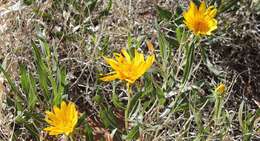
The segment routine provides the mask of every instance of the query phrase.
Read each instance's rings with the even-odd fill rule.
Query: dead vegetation
[[[21,63],[26,64],[29,69],[34,73],[36,67],[33,62],[34,60],[31,49],[31,41],[37,40],[38,37],[45,37],[50,46],[57,48],[59,62],[62,66],[66,66],[68,81],[65,94],[68,99],[75,102],[78,106],[80,112],[85,112],[90,123],[97,133],[96,137],[106,135],[107,140],[111,140],[109,134],[112,131],[106,129],[99,118],[100,105],[99,100],[102,96],[102,103],[107,105],[119,118],[123,115],[121,110],[113,106],[112,95],[115,91],[123,103],[125,102],[125,88],[118,83],[110,84],[102,83],[97,79],[101,73],[106,72],[107,68],[103,62],[102,57],[127,46],[127,41],[129,36],[140,39],[143,45],[141,49],[145,51],[145,40],[151,39],[157,51],[159,50],[157,22],[158,18],[158,14],[156,10],[156,4],[175,13],[179,5],[187,5],[187,2],[182,0],[177,1],[159,0],[128,0],[130,1],[113,0],[110,8],[108,1],[98,0],[97,5],[90,11],[88,4],[84,9],[80,9],[85,4],[82,0],[77,5],[79,9],[74,9],[69,4],[61,3],[65,5],[54,4],[58,1],[47,0],[37,2],[29,6],[22,5],[17,9],[10,10],[10,8],[18,3],[18,1],[0,1],[0,57],[1,63],[5,62],[8,70],[14,80],[18,81],[19,77],[19,72],[18,65]],[[210,60],[222,73],[220,78],[205,65],[198,61],[201,59],[198,53],[197,56],[196,64],[201,64],[201,68],[195,70],[189,87],[198,91],[199,97],[205,97],[209,96],[210,88],[221,80],[228,84],[228,97],[225,103],[226,111],[229,115],[231,120],[225,127],[229,128],[224,138],[228,140],[240,140],[242,137],[239,122],[236,118],[240,103],[246,100],[245,111],[259,116],[260,88],[260,50],[259,45],[260,39],[260,35],[259,11],[257,2],[241,1],[231,9],[219,15],[219,29],[209,42],[206,38],[202,43],[205,48],[208,48],[207,52]],[[164,106],[159,104],[158,98],[145,110],[142,119],[142,130],[139,139],[144,141],[155,140],[190,140],[195,138],[198,130],[195,115],[191,116],[178,111],[177,108],[175,113],[165,113],[177,96],[176,91],[177,88],[168,88],[165,94],[167,98]],[[0,80],[0,137],[7,141],[12,135],[14,130],[25,132],[17,139],[24,140],[31,138],[23,127],[19,126],[15,126],[14,115],[6,113],[14,113],[14,107],[7,107],[5,104],[7,100],[5,95],[11,93],[6,81]],[[175,32],[168,28],[169,22],[161,22],[159,30],[164,32],[168,38],[176,38]],[[207,115],[210,115],[211,108],[206,108],[198,112],[202,113],[200,123],[209,125]],[[181,50],[174,50],[176,58],[172,59],[174,63],[180,64]],[[253,132],[259,131],[259,120],[255,120]],[[185,95],[183,101],[188,101],[195,98]],[[209,129],[216,134],[221,127],[216,127],[216,129]],[[215,140],[214,135],[203,138],[209,140]],[[200,85],[193,84],[199,80],[206,81]],[[254,134],[252,139],[257,140],[260,138],[258,134]],[[161,77],[155,77],[156,81],[162,81]],[[43,137],[51,139],[43,133]],[[149,97],[141,102],[147,102]],[[117,136],[115,135],[114,139],[119,140]],[[144,84],[142,80],[139,85]],[[196,105],[197,100],[192,104]],[[39,111],[44,111],[44,109],[39,109]]]

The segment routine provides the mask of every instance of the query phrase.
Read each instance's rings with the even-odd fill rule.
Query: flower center
[[[207,22],[199,20],[195,23],[195,31],[198,32],[207,32],[209,29]]]

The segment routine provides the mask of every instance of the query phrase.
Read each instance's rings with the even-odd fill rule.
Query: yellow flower
[[[137,50],[135,50],[135,55],[132,59],[125,49],[122,49],[122,54],[114,53],[115,59],[104,57],[105,61],[111,66],[114,71],[101,78],[101,80],[106,81],[111,81],[117,79],[123,80],[128,82],[128,84],[132,84],[133,83],[140,77],[150,68],[153,63],[155,59],[155,56],[153,55],[149,55],[145,61],[144,56],[144,55],[140,53],[137,52]]]
[[[184,12],[183,16],[184,16],[185,21],[184,22],[186,25],[194,34],[199,35],[210,35],[213,30],[217,29],[217,20],[213,18],[216,16],[217,10],[214,6],[209,6],[211,7],[207,8],[206,7],[205,1],[202,1],[199,7],[199,9],[191,0],[190,3],[188,11]]]
[[[220,83],[215,89],[215,93],[219,94],[223,94],[225,91],[225,85],[222,83]]]
[[[49,132],[49,135],[55,135],[64,134],[68,136],[69,134],[73,132],[75,126],[78,120],[78,113],[76,109],[76,107],[74,103],[70,102],[67,105],[63,100],[59,109],[57,106],[54,106],[53,108],[53,112],[46,111],[45,121],[49,124],[49,127],[43,129],[48,132]]]

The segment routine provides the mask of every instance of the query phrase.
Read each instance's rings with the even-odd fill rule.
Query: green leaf
[[[24,111],[24,116],[25,116],[27,121],[30,121],[28,120],[33,119],[33,122],[36,127],[38,127],[42,125],[42,123],[44,123],[45,122],[44,117],[45,116],[41,113],[38,113],[30,111]]]
[[[154,90],[154,89],[152,77],[150,74],[146,73],[145,75],[145,79],[143,80],[145,80],[144,87],[145,90],[144,91],[142,94],[142,98],[146,96],[150,96],[152,92],[153,94]]]
[[[182,31],[181,27],[177,27],[176,30],[176,38],[177,40],[181,45],[182,41],[182,35],[183,31]]]
[[[112,0],[108,0],[108,3],[105,9],[102,11],[101,12],[99,17],[102,17],[108,15],[110,10],[111,10],[112,6]]]
[[[169,21],[169,19],[170,21],[173,16],[173,14],[168,10],[161,7],[157,5],[156,8],[157,14],[160,20],[160,21],[165,20]]]
[[[22,65],[20,67],[21,81],[20,79],[22,88],[26,95],[29,109],[32,110],[34,109],[35,105],[38,100],[37,96],[36,83],[32,75],[26,71],[25,67],[26,66]]]
[[[112,101],[116,108],[122,108],[123,110],[124,106],[122,102],[121,102],[117,95],[113,93],[112,97]]]
[[[18,111],[16,117],[15,118],[15,122],[18,124],[22,124],[27,121],[25,118],[24,113],[23,113],[20,111]]]
[[[1,64],[0,66],[0,73],[4,73],[3,74],[7,80],[7,82],[10,86],[12,91],[16,93],[19,97],[21,99],[24,101],[26,101],[24,97],[23,97],[21,92],[19,91],[14,82],[13,82],[9,73],[5,71],[3,67],[2,66]]]
[[[7,105],[11,107],[14,107],[16,104],[14,99],[12,98],[14,97],[7,96],[6,101]]]
[[[132,116],[130,115],[128,114],[131,113],[133,110],[134,112],[138,104],[138,101],[141,96],[141,95],[142,94],[138,93],[136,94],[131,98],[130,105],[129,106],[127,115]]]
[[[93,133],[93,129],[91,128],[87,122],[84,122],[84,132],[86,137],[86,141],[94,141]]]
[[[84,10],[86,17],[90,15],[90,13],[94,10],[95,6],[96,8],[97,0],[90,0],[88,1],[87,1],[85,10]]]
[[[200,131],[203,130],[202,122],[201,118],[202,120],[201,112],[194,107],[193,106],[192,104],[189,104],[189,106],[191,110],[193,113],[195,120],[195,124],[196,122],[197,126]]]
[[[30,5],[34,3],[36,1],[34,0],[23,0],[23,3],[27,5]]]
[[[127,47],[129,50],[132,46],[133,39],[132,38],[130,33],[128,33],[127,42]]]
[[[159,104],[161,105],[165,105],[164,104],[166,101],[166,99],[163,91],[162,88],[158,87],[156,89],[156,93],[159,100]]]
[[[182,84],[185,84],[188,80],[191,74],[190,75],[192,66],[193,63],[194,57],[195,46],[194,43],[191,43],[190,47],[188,44],[185,48],[185,60],[184,73],[182,81]]]
[[[32,41],[32,45],[34,56],[36,60],[36,63],[40,65],[44,65],[43,64],[43,62],[41,52],[35,43],[35,42]],[[40,67],[44,68],[42,66]]]
[[[38,64],[37,71],[39,78],[39,85],[42,90],[43,90],[45,99],[47,101],[51,100],[50,99],[50,93],[48,89],[49,85],[48,84],[49,80],[48,79],[48,71],[47,73],[46,69],[40,68],[40,64],[39,66]]]
[[[175,112],[183,112],[189,110],[189,104],[187,103],[183,103],[179,102],[179,103],[175,105],[179,105],[175,107],[172,111]]]
[[[176,10],[176,14],[175,15],[174,14],[175,18],[179,18],[179,19],[180,20],[175,21],[177,25],[183,24],[178,22],[181,22],[179,21],[183,19],[180,18],[178,17],[182,16],[183,12],[183,8],[180,4],[180,6],[177,6]]]
[[[102,104],[103,100],[103,97],[97,94],[98,95],[96,95],[92,98],[94,102],[95,101],[98,105]]]
[[[140,37],[136,39],[135,42],[135,47],[138,48],[142,47],[142,45],[143,41],[141,37]]]
[[[24,127],[29,131],[30,135],[32,135],[34,140],[36,141],[40,141],[39,130],[32,124],[34,123],[30,123],[28,122],[24,124]]]
[[[29,135],[31,135],[33,140],[37,141],[41,140],[39,138],[40,130],[36,127],[39,126],[41,125],[35,123],[34,121],[36,121],[33,119],[37,119],[41,117],[38,117],[38,114],[33,114],[29,112],[23,112],[25,113],[19,112],[17,112],[17,115],[15,119],[16,124],[18,124],[24,127],[28,131]]]
[[[43,90],[45,95],[44,94],[46,101],[49,101],[50,97],[50,96],[48,88],[48,76],[51,75],[48,71],[47,66],[44,62],[42,58],[42,57],[41,53],[39,49],[33,41],[32,43],[33,51],[36,64],[37,68],[36,67],[37,71],[37,74],[38,72],[40,86]]]
[[[197,8],[200,4],[200,0],[193,0],[193,2],[196,4]]]
[[[60,105],[61,101],[61,97],[58,93],[58,87],[55,79],[51,76],[49,76],[50,82],[51,80],[52,94],[53,97],[52,104],[58,106],[56,105]]]
[[[29,80],[27,71],[24,65],[20,65],[20,80],[22,89],[26,95],[28,95],[30,87],[30,80]]]
[[[185,29],[180,26],[178,28],[177,26],[175,33],[176,31],[176,38],[179,44],[183,44],[183,41],[184,43],[187,39],[187,35],[188,36],[187,32],[185,32]]]
[[[45,95],[44,95],[46,102],[52,102],[53,105],[58,105],[61,103],[64,92],[65,86],[67,85],[66,76],[66,71],[64,68],[60,68],[58,62],[58,55],[56,50],[54,49],[52,53],[48,44],[45,40],[45,39],[39,36],[39,42],[41,46],[40,46],[43,52],[39,49],[36,44],[32,40],[32,45],[38,73],[40,86],[43,90]],[[51,87],[52,92],[52,96],[49,91],[49,87]]]
[[[56,80],[58,84],[57,87],[57,92],[55,96],[54,94],[54,103],[59,104],[60,104],[62,100],[62,96],[64,93],[64,89],[67,84],[66,77],[66,70],[63,68],[59,69],[58,68],[57,76],[57,80]]]
[[[76,127],[81,126],[79,125],[83,124],[86,119],[87,116],[85,112],[80,116],[80,118],[78,120]]]
[[[101,120],[105,127],[108,128],[113,129],[118,127],[117,121],[115,116],[111,110],[106,108],[102,108],[102,109],[99,114]]]
[[[89,141],[94,141],[93,132],[93,130],[88,123],[87,121],[86,123],[86,118],[87,116],[85,112],[83,114],[79,119],[77,125],[77,127],[81,125],[85,126],[84,127],[84,133],[86,137],[86,140]]]
[[[237,6],[237,3],[240,1],[236,0],[225,0],[227,1],[222,1],[220,7],[219,5],[218,13],[221,13],[226,12],[230,10],[235,6]]]
[[[216,2],[217,8],[219,8],[222,2],[222,0],[213,0],[208,4],[210,5],[214,5]]]
[[[29,73],[29,78],[30,86],[28,100],[28,105],[31,110],[33,110],[37,101],[38,101],[37,97],[36,84],[36,83],[32,75],[30,74]]]
[[[243,117],[243,112],[244,102],[243,100],[239,107],[238,116],[239,123],[241,128],[242,128],[242,131],[244,131]]]
[[[243,137],[243,141],[248,141],[250,140],[250,136],[248,127],[246,121],[247,123],[247,119],[245,118],[243,119],[244,102],[243,100],[239,107],[238,116],[239,123],[242,131]]]
[[[46,61],[49,62],[51,61],[51,55],[50,48],[48,44],[45,39],[44,39],[40,37],[37,38],[39,38],[39,42],[42,48],[44,54],[44,58],[46,58]]]
[[[41,52],[37,46],[36,46],[35,42],[32,41],[33,52],[34,54],[35,62],[37,67],[36,67],[39,78],[39,81],[40,87],[43,91],[44,93],[44,97],[47,103],[50,99],[50,94],[48,88],[49,87],[48,84],[49,81],[48,76],[52,75],[48,70],[48,68],[43,59],[44,57],[41,53]],[[50,50],[49,49],[48,45],[42,45],[46,48],[45,50],[47,51],[45,51],[48,56],[50,56],[50,52],[46,50]],[[42,44],[46,44],[44,43],[42,42]]]
[[[140,125],[138,125],[136,126],[130,130],[128,134],[127,135],[126,139],[129,140],[135,140],[140,136],[139,131],[139,129]]]
[[[160,55],[162,59],[163,63],[163,69],[165,72],[166,68],[167,64],[168,64],[169,50],[169,44],[164,35],[164,34],[159,31],[158,32],[158,39],[160,51]]]
[[[245,109],[244,118],[243,116],[244,108],[244,104],[245,104],[243,100],[239,107],[238,116],[239,123],[242,131],[243,136],[242,137],[243,141],[249,141],[251,140],[253,128],[255,116],[253,113],[250,113],[246,114],[246,110]]]
[[[106,35],[102,38],[101,43],[101,47],[100,54],[101,52],[100,56],[103,56],[105,53],[106,55],[109,48],[109,37],[110,36]]]

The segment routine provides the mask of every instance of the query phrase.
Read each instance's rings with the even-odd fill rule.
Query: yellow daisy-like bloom
[[[106,81],[111,81],[117,79],[123,80],[128,82],[128,84],[132,84],[133,83],[140,77],[150,68],[153,63],[155,59],[155,56],[153,55],[149,55],[145,61],[144,56],[144,55],[135,50],[135,55],[132,59],[125,49],[122,49],[122,54],[114,53],[115,59],[104,57],[105,61],[111,66],[114,71],[101,78],[101,80]]]
[[[56,106],[53,107],[53,112],[51,112],[47,111],[46,113],[45,120],[50,126],[46,128],[43,130],[49,132],[49,135],[55,135],[64,134],[68,136],[69,134],[73,132],[75,126],[78,120],[78,113],[76,109],[76,107],[74,103],[70,102],[67,105],[66,102],[62,101],[60,108],[59,108]]]
[[[210,35],[213,30],[217,29],[217,20],[213,18],[216,16],[217,10],[214,6],[209,6],[211,7],[207,8],[206,7],[205,1],[202,1],[198,9],[197,7],[192,0],[190,2],[190,3],[188,11],[184,12],[183,16],[184,16],[185,21],[184,22],[186,25],[194,34],[199,35]]]
[[[225,85],[222,83],[220,83],[215,89],[215,93],[219,94],[223,94],[225,91]]]

